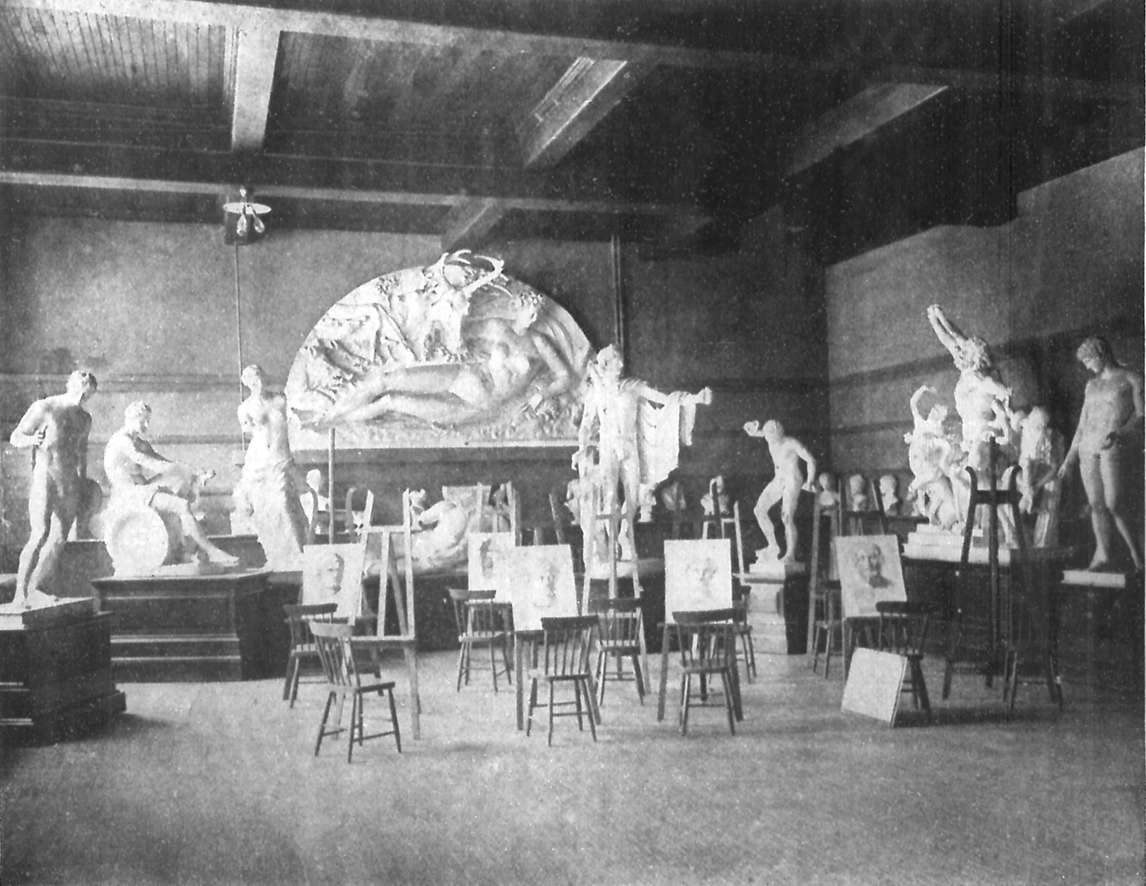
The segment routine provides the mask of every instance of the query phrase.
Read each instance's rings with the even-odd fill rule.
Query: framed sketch
[[[515,535],[510,532],[480,532],[469,534],[467,558],[468,589],[473,590],[497,589],[498,563],[504,557],[506,552],[515,548]]]
[[[664,541],[665,565],[665,615],[670,620],[674,611],[697,610],[729,608],[733,605],[731,553],[731,538],[715,539],[671,540]]]
[[[834,539],[841,589],[843,618],[877,617],[876,603],[880,601],[903,601],[907,599],[897,537],[893,535],[859,535],[855,536],[840,536]]]
[[[572,548],[568,545],[543,545],[511,548],[498,559],[496,586],[498,599],[512,603],[515,630],[540,630],[542,617],[563,616],[574,616],[578,614],[577,595],[573,569]]]
[[[361,542],[344,544],[326,545],[305,545],[303,551],[302,604],[334,603],[338,605],[336,617],[354,618],[362,614],[362,582],[365,558],[365,547]]]

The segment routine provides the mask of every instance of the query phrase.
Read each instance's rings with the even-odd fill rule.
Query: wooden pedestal
[[[124,694],[116,690],[113,680],[110,647],[111,615],[95,614],[90,606],[51,617],[42,610],[30,610],[27,620],[5,617],[0,625],[0,726],[6,738],[49,742],[72,736],[103,725],[126,707]]]
[[[281,675],[287,645],[282,602],[296,602],[269,588],[267,571],[253,571],[194,576],[113,577],[93,579],[100,610],[114,615],[110,651],[116,680],[150,682],[190,680],[211,681],[239,680]]]

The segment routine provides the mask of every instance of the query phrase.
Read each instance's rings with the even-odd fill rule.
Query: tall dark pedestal
[[[101,611],[114,615],[111,649],[115,678],[126,681],[158,682],[187,680],[220,681],[258,678],[280,674],[277,651],[282,651],[284,627],[281,602],[268,587],[269,572],[260,570],[209,575],[183,576],[116,577],[93,579]]]
[[[126,708],[126,698],[113,683],[110,639],[111,615],[94,613],[93,600],[87,599],[16,613],[0,613],[0,728],[4,741],[50,742],[77,735],[101,726]]]

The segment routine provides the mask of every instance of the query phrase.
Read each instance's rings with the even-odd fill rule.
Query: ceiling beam
[[[453,252],[462,247],[474,248],[479,246],[505,214],[507,209],[497,200],[490,197],[458,203],[449,213],[446,220],[446,227],[441,237],[441,248],[443,252]]]
[[[525,169],[539,169],[554,166],[635,87],[644,73],[626,61],[580,57],[573,62],[558,81],[529,113],[518,131],[521,140]]]
[[[84,175],[54,172],[30,172],[0,169],[0,183],[29,187],[64,188],[179,194],[191,196],[221,196],[232,193],[236,187],[234,179],[200,180],[145,179],[118,176]],[[595,215],[629,215],[681,219],[684,225],[691,219],[707,220],[707,216],[695,207],[677,204],[520,196],[487,198],[501,212],[567,213]],[[363,189],[261,184],[257,187],[260,199],[283,198],[331,202],[386,204],[400,206],[430,206],[455,207],[469,205],[474,199],[457,193],[368,190]]]
[[[231,138],[233,151],[260,152],[264,145],[279,44],[280,31],[271,29],[247,30],[238,30],[238,42],[235,75]]]
[[[783,177],[793,176],[823,160],[836,151],[869,136],[881,128],[948,90],[947,86],[909,83],[893,83],[870,86],[805,126],[796,136]]]
[[[1141,83],[1126,81],[1099,81],[1039,74],[1029,75],[1006,71],[984,72],[967,69],[943,69],[918,66],[886,65],[877,69],[868,79],[869,83],[903,82],[908,83],[928,83],[948,86],[974,92],[1039,95],[1051,99],[1083,101],[1108,101],[1119,104],[1141,104],[1146,91]]]
[[[231,188],[245,183],[269,194],[269,188],[334,189],[348,194],[358,190],[372,193],[445,195],[443,202],[451,206],[474,198],[493,197],[504,202],[508,210],[536,205],[584,207],[587,211],[666,215],[704,214],[699,204],[666,195],[663,200],[641,194],[639,199],[630,198],[590,172],[563,171],[559,174],[504,168],[457,167],[371,160],[340,160],[300,154],[267,153],[247,156],[224,150],[187,149],[125,144],[116,145],[0,135],[0,171],[48,176],[58,174],[144,181],[161,180],[222,182]]]
[[[197,0],[99,0],[94,10],[92,0],[4,0],[4,7],[39,11],[110,15],[131,18],[252,31],[274,29],[295,33],[432,46],[465,45],[475,40],[492,41],[502,52],[593,57],[701,68],[797,66],[806,68],[808,64],[786,56],[748,51],[700,49],[680,46],[609,40],[554,34],[529,33],[501,28],[430,24],[407,20],[332,11],[318,0],[309,9],[301,2],[290,8]]]

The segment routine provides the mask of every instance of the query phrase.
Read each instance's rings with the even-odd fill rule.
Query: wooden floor
[[[405,739],[400,757],[389,738],[365,745],[348,766],[341,742],[312,753],[323,697],[319,685],[304,685],[294,710],[281,701],[279,681],[214,684],[123,684],[128,710],[109,732],[49,747],[6,747],[0,769],[0,879],[4,883],[128,884],[589,883],[643,884],[926,883],[1022,884],[1143,882],[1143,716],[1141,697],[1067,685],[1064,713],[1049,705],[1045,687],[1023,687],[1015,717],[1005,718],[998,694],[971,677],[958,678],[951,700],[939,700],[940,661],[925,662],[937,714],[934,724],[892,728],[840,711],[843,681],[813,675],[803,657],[762,656],[758,681],[744,686],[745,719],[733,738],[719,709],[697,711],[688,737],[679,736],[673,716],[658,724],[654,699],[640,707],[632,684],[609,685],[597,744],[570,719],[559,723],[553,747],[515,730],[513,692],[492,693],[485,673],[459,694],[453,690],[453,654],[423,657],[423,739],[412,741],[400,660],[393,663]]]

